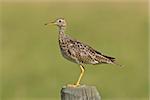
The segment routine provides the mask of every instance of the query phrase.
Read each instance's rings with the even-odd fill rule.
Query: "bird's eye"
[[[61,22],[61,20],[58,21]]]

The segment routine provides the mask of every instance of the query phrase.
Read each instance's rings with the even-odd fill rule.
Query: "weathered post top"
[[[101,97],[95,86],[90,86],[82,85],[78,87],[70,87],[64,86],[61,90],[61,100],[101,100]]]

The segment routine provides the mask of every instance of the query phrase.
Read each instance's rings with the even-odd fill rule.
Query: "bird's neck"
[[[67,27],[59,27],[59,39],[62,43],[62,40],[64,40],[66,35],[65,34],[65,28]]]
[[[65,31],[66,27],[59,27],[59,32],[60,36],[61,34],[65,34]]]
[[[65,27],[59,27],[59,37],[61,38],[65,36]]]

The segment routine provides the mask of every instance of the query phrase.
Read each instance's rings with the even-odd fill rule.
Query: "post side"
[[[95,86],[90,86],[82,85],[78,87],[70,87],[64,86],[61,90],[61,100],[101,100],[101,97],[98,91]]]

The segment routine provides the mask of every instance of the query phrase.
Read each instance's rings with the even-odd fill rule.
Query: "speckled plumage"
[[[99,52],[93,49],[93,48],[86,44],[81,42],[78,40],[74,39],[68,35],[64,33],[65,27],[59,27],[59,44],[61,52],[64,58],[68,59],[69,60],[78,64],[103,64],[101,63],[109,64],[113,64],[113,63],[115,60],[115,58],[106,56]]]
[[[80,41],[73,38],[66,34],[65,33],[65,29],[67,25],[66,21],[62,18],[60,18],[58,19],[53,22],[52,23],[58,26],[59,30],[59,38],[58,36],[59,42],[60,50],[64,58],[68,59],[68,60],[78,64],[80,65],[81,73],[79,78],[76,84],[74,85],[68,85],[71,86],[75,87],[80,85],[80,82],[84,72],[84,68],[83,65],[86,64],[94,64],[92,65],[99,64],[103,64],[101,63],[110,64],[116,64],[115,62],[115,58],[104,55],[101,53],[93,49],[93,48],[86,44],[81,42]]]
[[[99,52],[95,50],[91,47],[86,44],[83,43],[79,41],[74,39],[67,35],[62,32],[63,33],[60,33],[58,34],[62,36],[59,36],[59,44],[61,52],[63,56],[64,57],[69,60],[78,64],[99,64],[104,63],[113,64],[115,58],[106,56]]]

